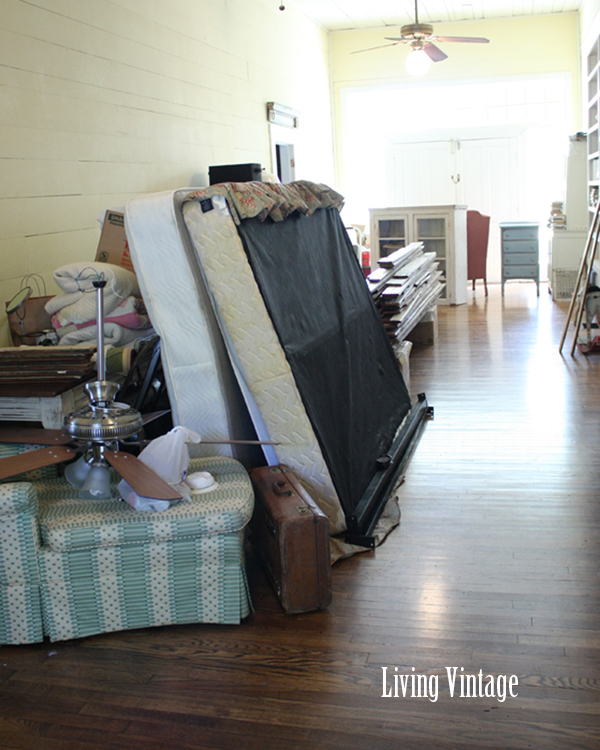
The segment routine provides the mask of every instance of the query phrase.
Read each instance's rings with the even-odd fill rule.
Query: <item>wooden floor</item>
[[[333,568],[334,602],[329,611],[296,617],[283,615],[261,572],[251,566],[251,583],[256,613],[240,627],[182,626],[105,635],[79,641],[0,649],[0,748],[9,749],[125,748],[135,750],[227,748],[250,750],[374,750],[475,748],[592,749],[600,748],[600,461],[598,453],[600,414],[600,355],[561,357],[557,350],[566,310],[552,303],[543,287],[538,300],[533,283],[511,283],[503,301],[498,286],[491,286],[488,300],[480,286],[465,306],[439,309],[439,343],[412,352],[411,393],[425,391],[436,416],[427,426],[401,489],[402,523],[379,549],[339,563]],[[421,675],[432,695],[421,697],[393,693],[396,674]],[[491,696],[489,676],[516,675],[518,696],[501,701]],[[460,697],[460,674],[480,674],[485,697]],[[457,667],[456,693],[450,697],[447,668]]]

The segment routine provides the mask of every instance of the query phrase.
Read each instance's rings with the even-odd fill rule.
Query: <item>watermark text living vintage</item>
[[[450,698],[493,698],[502,703],[509,697],[516,698],[518,694],[515,689],[518,685],[518,677],[514,675],[484,675],[482,668],[477,673],[466,673],[463,667],[454,667],[445,667],[445,674],[441,675],[443,684],[445,680]],[[414,666],[409,672],[399,671],[398,667],[382,667],[382,698],[428,698],[432,703],[438,700],[440,685],[440,675],[416,673]]]

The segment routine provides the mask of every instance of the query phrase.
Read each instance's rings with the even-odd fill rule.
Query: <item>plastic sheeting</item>
[[[310,216],[294,214],[277,224],[268,218],[262,224],[256,217],[242,221],[238,229],[253,271],[329,469],[346,516],[354,510],[377,469],[377,458],[387,453],[395,434],[412,405],[391,346],[366,286],[363,275],[337,209],[318,209]]]

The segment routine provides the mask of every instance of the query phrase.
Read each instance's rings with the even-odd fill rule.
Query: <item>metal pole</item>
[[[97,360],[96,367],[98,380],[102,382],[106,380],[106,368],[104,346],[104,332],[103,327],[104,323],[103,312],[103,290],[106,285],[106,281],[102,279],[92,282],[97,291],[96,305],[97,343]]]

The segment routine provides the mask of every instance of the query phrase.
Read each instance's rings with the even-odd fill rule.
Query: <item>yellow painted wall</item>
[[[398,36],[400,30],[396,27],[354,32],[338,32],[331,34],[332,70],[337,153],[342,154],[342,126],[340,100],[340,90],[347,87],[387,86],[407,84],[414,85],[419,81],[439,82],[566,72],[571,73],[573,98],[572,113],[573,131],[582,129],[578,14],[571,13],[534,17],[435,25],[435,31],[438,35],[487,37],[490,44],[468,44],[448,43],[439,45],[449,57],[445,61],[433,64],[424,79],[415,79],[406,72],[405,65],[408,48],[404,44],[356,54],[351,53],[386,43],[385,36]],[[338,187],[344,193],[343,165],[338,165]]]
[[[212,164],[258,162],[271,169],[266,101],[276,101],[301,111],[302,160],[298,160],[297,177],[332,183],[334,173],[331,132],[328,35],[289,4],[283,13],[274,0],[37,0],[34,4],[18,0],[0,0],[0,251],[0,300],[7,300],[18,288],[23,274],[38,272],[47,280],[49,293],[56,293],[51,271],[68,262],[93,259],[99,238],[98,214],[136,194],[208,183],[208,167]],[[0,344],[8,344],[6,321],[0,316]]]

